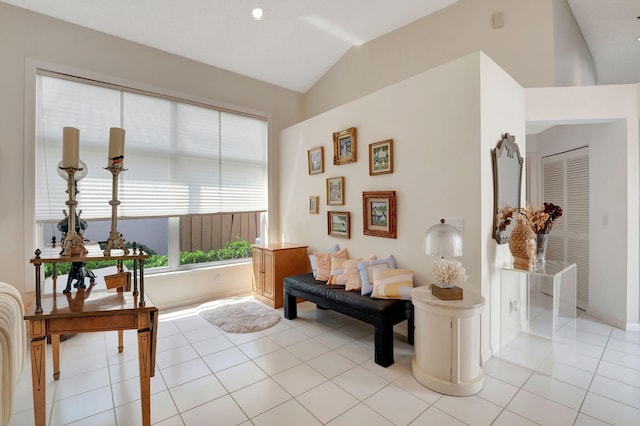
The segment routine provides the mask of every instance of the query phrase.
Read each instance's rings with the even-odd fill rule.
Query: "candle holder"
[[[80,256],[89,252],[83,245],[84,236],[82,230],[76,231],[76,221],[77,217],[76,212],[77,200],[75,199],[76,191],[76,173],[85,171],[85,168],[67,167],[59,166],[59,171],[66,172],[66,179],[68,183],[68,199],[65,203],[68,207],[69,212],[68,217],[67,230],[61,242],[62,249],[61,256]]]
[[[122,249],[125,255],[129,255],[129,250],[126,246],[121,234],[117,230],[117,207],[121,202],[117,199],[118,193],[118,177],[120,173],[126,170],[122,167],[122,163],[113,161],[108,167],[104,168],[112,173],[112,199],[108,202],[112,207],[111,228],[107,244],[103,252],[105,256],[111,256],[111,249]]]

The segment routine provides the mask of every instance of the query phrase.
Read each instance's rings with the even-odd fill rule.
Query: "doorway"
[[[547,259],[569,262],[577,265],[577,307],[586,310],[589,305],[589,219],[590,215],[589,202],[589,147],[584,147],[557,154],[546,156],[541,159],[541,188],[542,200],[561,206],[563,210],[563,215],[555,223],[548,240],[547,253]]]

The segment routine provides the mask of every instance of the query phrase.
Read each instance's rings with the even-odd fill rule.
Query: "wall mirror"
[[[494,184],[494,227],[493,238],[500,244],[508,243],[511,234],[517,222],[517,215],[520,209],[522,175],[523,161],[513,135],[505,133],[495,149],[492,151]]]

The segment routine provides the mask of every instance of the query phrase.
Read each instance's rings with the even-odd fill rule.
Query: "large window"
[[[58,164],[62,158],[62,127],[77,127],[80,131],[80,159],[88,168],[87,176],[78,182],[78,209],[82,211],[81,217],[91,224],[110,219],[112,175],[106,170],[110,127],[122,127],[126,130],[124,167],[126,171],[120,174],[118,199],[122,202],[118,207],[119,220],[131,219],[142,226],[147,222],[150,241],[157,241],[157,234],[170,236],[168,220],[150,220],[156,218],[184,218],[196,215],[211,215],[267,211],[267,123],[264,118],[114,86],[40,72],[37,79],[36,182],[36,219],[45,233],[54,231],[54,224],[63,218],[62,210],[66,208],[66,182],[58,173]],[[148,247],[155,252],[166,253],[170,245],[167,241],[163,247]],[[233,243],[239,235],[227,237]]]

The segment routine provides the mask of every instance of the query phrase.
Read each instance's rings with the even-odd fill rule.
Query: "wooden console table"
[[[105,331],[118,331],[118,351],[123,352],[123,330],[138,329],[138,346],[142,415],[142,425],[147,426],[151,424],[150,407],[150,378],[154,375],[158,309],[144,299],[144,260],[149,257],[140,250],[124,256],[122,250],[113,250],[112,256],[104,256],[98,244],[86,246],[90,252],[83,256],[60,257],[60,247],[48,247],[44,252],[36,251],[36,256],[29,261],[35,266],[36,286],[36,299],[23,318],[28,321],[30,336],[30,355],[31,359],[35,425],[42,426],[46,425],[45,372],[46,337],[51,336],[54,380],[59,379],[59,352],[60,334]],[[118,271],[122,272],[122,260],[133,260],[133,291],[124,287],[108,290],[102,280],[86,290],[79,288],[65,294],[56,288],[56,264],[67,262],[83,262],[92,260],[116,260],[118,264]],[[41,266],[48,263],[54,264],[53,293],[43,295],[41,285]],[[138,293],[138,282],[141,288]]]

